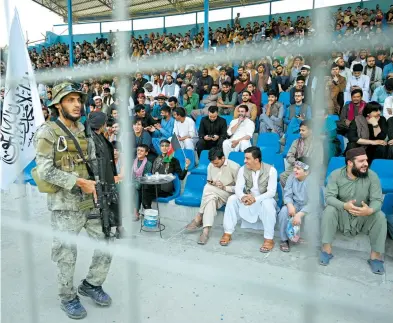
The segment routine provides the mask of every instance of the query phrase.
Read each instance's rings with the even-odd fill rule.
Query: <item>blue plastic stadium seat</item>
[[[27,165],[23,171],[23,183],[28,183],[34,186],[36,186],[36,184],[33,178],[32,177],[31,172],[34,167],[36,167],[36,163],[34,159],[33,161],[29,162],[31,163]]]
[[[263,92],[261,98],[261,103],[263,106],[267,104],[268,102],[268,94],[265,92]]]
[[[388,235],[389,233],[391,239],[393,239],[393,193],[389,193],[384,196],[384,198],[382,208],[382,210],[386,216],[388,228]]]
[[[298,139],[300,136],[300,134],[290,134],[286,136],[286,141],[283,152],[282,151],[282,156],[285,158],[294,140]]]
[[[206,175],[207,173],[207,169],[210,162],[208,158],[208,156],[209,150],[203,150],[199,158],[199,163],[197,167],[190,172],[193,174],[202,174]]]
[[[241,166],[245,165],[244,164],[244,152],[231,152],[228,157],[228,159],[233,161],[237,163]]]
[[[272,153],[268,153],[268,149],[267,151],[263,150],[262,153],[262,161],[265,163],[272,165],[277,170],[277,174],[278,178],[281,173],[285,171],[285,166],[284,159],[281,154]]]
[[[188,149],[179,149],[175,151],[174,157],[179,160],[181,168],[184,169],[185,167],[185,160],[184,155],[189,159],[191,163],[190,164],[188,168],[188,170],[193,170],[191,169],[195,168],[195,155],[194,150]]]
[[[198,133],[199,131],[199,129],[202,118],[206,116],[200,115],[198,116],[197,117],[195,122],[195,126]]]
[[[233,119],[233,116],[229,115],[221,115],[220,117],[224,118],[226,121],[228,127],[230,123]]]
[[[372,162],[371,166],[371,170],[372,170],[377,173],[381,183],[382,191],[385,194],[389,193],[393,193],[393,160],[381,159],[376,159]]]
[[[204,94],[202,99],[199,103],[199,108],[202,109],[206,106],[204,105],[206,104],[202,103],[202,100],[206,99],[208,96],[208,94]]]
[[[261,149],[265,148],[269,148],[273,150],[275,150],[276,153],[279,153],[280,149],[279,136],[277,133],[273,133],[269,132],[271,133],[265,133],[259,134],[257,144],[257,146],[261,148]]]
[[[159,197],[157,200],[158,202],[163,203],[167,203],[172,200],[180,196],[181,184],[179,177],[178,177],[176,173],[175,177],[176,176],[175,180],[173,181],[174,185],[174,191],[173,195],[166,197]]]
[[[334,121],[339,121],[339,116],[334,114],[335,115],[328,115],[328,118],[332,119]]]
[[[335,170],[341,168],[345,166],[345,158],[343,157],[332,157],[329,162],[327,169],[325,180],[325,185],[327,184],[328,178],[331,173]]]
[[[346,147],[345,140],[344,142],[344,137],[341,135],[337,135],[337,138],[340,142],[341,153],[344,154]]]
[[[281,185],[278,181],[277,186],[277,206],[281,209],[283,205],[283,194]]]
[[[279,97],[278,101],[283,103],[285,106],[289,106],[290,104],[290,92],[281,92],[279,96]]]
[[[207,176],[200,174],[190,174],[187,178],[183,194],[175,199],[175,204],[180,205],[194,207],[199,207],[202,199],[203,189],[206,184]]]

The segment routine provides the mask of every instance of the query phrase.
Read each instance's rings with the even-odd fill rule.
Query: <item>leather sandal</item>
[[[274,240],[272,239],[265,239],[263,244],[260,248],[260,252],[264,253],[268,253],[273,249],[274,245]]]
[[[231,240],[232,240],[231,235],[232,234],[224,233],[222,237],[221,236],[220,245],[223,246],[228,246]]]
[[[201,245],[205,245],[207,242],[209,238],[209,234],[204,234],[206,233],[202,232],[197,243]]]
[[[203,224],[201,223],[203,222],[197,223],[194,218],[185,228],[186,230],[190,232],[195,231],[201,228],[202,228]]]

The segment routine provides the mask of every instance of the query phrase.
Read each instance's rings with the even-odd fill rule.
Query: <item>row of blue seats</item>
[[[378,176],[380,180],[383,194],[393,193],[393,160],[381,159],[375,159],[372,163],[370,169],[374,171]],[[345,157],[332,157],[329,162],[327,169],[325,180],[325,186],[327,183],[328,177],[333,171],[337,169],[345,166]]]

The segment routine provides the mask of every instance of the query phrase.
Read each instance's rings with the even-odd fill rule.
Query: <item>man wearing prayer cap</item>
[[[338,230],[347,236],[354,236],[360,233],[364,233],[370,236],[371,252],[368,262],[373,273],[378,274],[384,274],[384,267],[382,259],[382,255],[385,250],[385,243],[387,232],[387,222],[384,214],[381,210],[382,202],[382,192],[380,182],[378,176],[373,171],[368,169],[368,162],[366,152],[363,147],[359,147],[348,150],[345,157],[346,165],[343,167],[332,172],[328,179],[325,196],[326,204],[327,205],[323,213],[321,226],[322,244],[322,248],[320,256],[320,264],[326,266],[333,257],[332,248],[332,244],[336,231]]]
[[[360,64],[357,64],[353,65],[353,69],[352,76],[347,80],[346,89],[344,93],[344,102],[347,102],[351,100],[351,96],[350,94],[354,89],[359,88],[363,91],[363,100],[366,102],[370,101],[369,100],[370,88],[370,78],[368,75],[364,75],[363,72],[363,65],[359,63]]]

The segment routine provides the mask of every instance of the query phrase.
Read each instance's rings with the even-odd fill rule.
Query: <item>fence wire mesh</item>
[[[28,221],[31,217],[25,201],[29,197],[21,191],[18,203],[18,217],[2,216],[2,226],[20,234],[24,260],[23,278],[27,287],[26,304],[29,321],[33,323],[40,322],[35,291],[37,286],[35,266],[33,256],[35,252],[32,248],[32,237],[38,236],[50,239],[54,236],[68,243],[82,244],[84,249],[93,250],[98,248],[114,255],[114,262],[118,258],[124,258],[124,269],[121,287],[127,290],[127,300],[128,308],[121,322],[142,322],[139,309],[139,288],[137,278],[138,266],[142,264],[189,276],[190,279],[195,279],[195,272],[199,272],[198,279],[207,279],[211,282],[220,282],[224,284],[242,284],[246,287],[258,285],[261,290],[268,291],[278,303],[283,295],[291,295],[294,304],[304,304],[302,323],[316,323],[319,313],[325,313],[334,307],[338,315],[345,315],[351,311],[355,317],[372,321],[388,322],[389,312],[381,309],[360,307],[356,300],[346,302],[338,301],[333,297],[323,297],[323,290],[319,290],[319,280],[316,269],[317,264],[312,256],[304,262],[303,289],[294,291],[290,286],[282,286],[278,282],[265,280],[256,280],[251,277],[245,277],[240,281],[233,282],[231,277],[212,264],[202,264],[198,262],[185,261],[178,257],[171,257],[149,252],[135,245],[135,239],[129,239],[127,244],[108,244],[56,231],[47,226],[43,227]],[[142,59],[130,59],[130,44],[128,32],[117,32],[115,38],[114,62],[89,66],[79,66],[73,69],[63,68],[61,75],[55,71],[38,72],[35,76],[37,83],[52,84],[68,78],[78,82],[88,79],[107,79],[116,76],[120,79],[117,93],[121,99],[120,114],[121,130],[130,127],[129,121],[128,103],[131,85],[130,78],[137,72],[150,73],[157,71],[173,70],[181,66],[191,65],[204,66],[216,64],[231,64],[235,61],[258,60],[266,56],[275,57],[288,50],[274,40],[264,44],[239,46],[220,52],[191,52],[178,55],[164,55]],[[333,50],[360,49],[359,42],[349,41],[344,44],[335,44],[330,37],[329,11],[319,10],[314,18],[316,34],[301,47],[297,46],[292,49],[292,55],[303,55],[309,57],[316,62],[328,52]],[[319,189],[326,170],[319,158],[322,154],[322,136],[313,136],[314,151],[310,185],[312,216],[308,217],[306,235],[308,242],[307,254],[314,255],[319,244],[319,220],[318,216],[321,212],[319,202]],[[323,127],[325,100],[325,89],[322,81],[325,75],[326,65],[320,63],[314,72],[318,80],[312,105],[313,123],[313,132],[318,134]],[[113,12],[113,20],[125,20],[129,18],[127,8],[130,2],[126,0],[94,1],[99,6],[105,3],[108,7],[108,12]],[[121,212],[124,217],[129,217],[134,207],[129,197],[133,195],[131,183],[126,181],[121,190]],[[125,168],[131,169],[132,165],[131,151],[135,144],[126,136],[123,147]],[[79,13],[87,14],[95,10],[90,1],[73,1]],[[59,7],[60,12],[66,17],[66,10]],[[2,203],[11,203],[5,200],[2,198]],[[369,47],[372,40],[368,44],[361,47]]]

